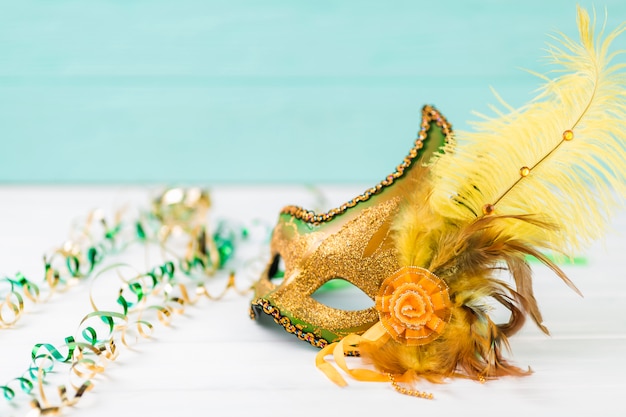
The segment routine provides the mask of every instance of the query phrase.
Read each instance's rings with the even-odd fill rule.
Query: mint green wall
[[[83,0],[3,0],[0,4],[0,183],[118,183],[344,182],[373,183],[392,171],[410,148],[419,124],[420,108],[425,103],[435,104],[458,128],[466,128],[472,110],[485,111],[494,100],[489,89],[491,85],[515,106],[526,101],[538,82],[519,68],[539,69],[548,33],[558,30],[575,36],[575,0],[479,1],[222,1],[142,0],[93,1]],[[610,29],[626,19],[626,0],[609,0],[594,2],[602,20],[607,7]],[[615,46],[626,49],[626,35]]]

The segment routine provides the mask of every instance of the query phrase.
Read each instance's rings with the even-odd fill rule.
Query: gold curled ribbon
[[[55,294],[67,290],[72,283],[90,276],[94,270],[104,259],[108,255],[119,247],[119,235],[122,230],[121,215],[117,213],[115,221],[110,227],[101,215],[97,216],[100,221],[101,230],[94,234],[93,220],[95,216],[95,211],[90,213],[77,239],[67,242],[43,257],[44,269],[43,282],[36,284],[18,272],[14,278],[5,278],[0,281],[11,285],[7,293],[0,296],[0,329],[14,326],[23,315],[26,308],[26,300],[33,303],[42,303],[47,301]],[[7,387],[3,387],[4,392],[8,392]],[[11,400],[13,394],[9,394]]]
[[[195,227],[186,231],[187,247],[192,247],[193,258],[190,262],[189,254],[177,256],[170,246],[182,243],[179,239],[168,243],[159,239],[159,223],[155,229],[142,218],[135,222],[122,224],[118,215],[113,226],[109,227],[102,216],[89,216],[88,223],[81,232],[81,242],[87,241],[86,246],[75,242],[68,243],[48,256],[44,256],[45,272],[43,285],[38,286],[18,273],[15,278],[6,278],[0,282],[10,285],[8,292],[0,292],[0,327],[12,326],[24,312],[24,301],[41,302],[87,276],[95,275],[89,297],[92,309],[79,323],[76,337],[68,336],[64,345],[55,346],[47,343],[38,343],[33,348],[31,365],[24,374],[0,386],[0,390],[7,400],[15,399],[17,389],[37,397],[30,403],[43,415],[59,415],[65,407],[74,405],[93,385],[93,379],[106,370],[108,364],[118,358],[117,340],[127,347],[141,338],[150,338],[156,321],[168,326],[175,315],[184,314],[186,306],[195,304],[203,297],[216,301],[232,291],[242,294],[248,291],[237,288],[234,273],[230,273],[225,288],[219,294],[210,294],[206,287],[206,279],[223,266],[233,253],[235,232],[228,229],[209,234],[206,227]],[[127,264],[117,264],[100,268],[103,258],[111,252],[126,249],[131,243],[157,244],[164,256],[161,264],[143,273]],[[115,295],[118,308],[110,307],[104,310],[96,305],[93,283],[105,273],[115,273],[122,283]],[[45,393],[51,389],[46,383],[46,378],[59,363],[69,367],[69,384],[55,386],[61,403],[52,405]],[[102,240],[93,239],[91,223],[103,225]],[[120,267],[130,267],[133,275],[127,279],[120,272]],[[129,238],[128,224],[136,229]],[[74,391],[73,396],[69,395],[66,386]],[[129,239],[120,241],[121,233]],[[100,272],[94,273],[97,265]],[[166,252],[175,256],[165,256]]]
[[[243,292],[236,287],[234,274],[229,274],[225,289],[217,296],[211,295],[201,283],[193,282],[188,285],[179,280],[186,276],[170,266],[156,268],[170,272],[166,274],[155,273],[156,281],[143,288],[146,292],[140,297],[142,301],[134,304],[120,300],[124,298],[119,294],[118,303],[124,312],[95,310],[87,314],[79,323],[78,330],[85,342],[76,342],[73,337],[67,337],[65,345],[57,347],[47,344],[38,344],[33,351],[33,365],[31,369],[34,385],[38,387],[38,399],[34,399],[30,404],[43,415],[59,415],[64,408],[75,405],[85,392],[93,388],[93,379],[98,375],[104,373],[109,363],[117,359],[119,352],[114,341],[119,338],[124,346],[129,346],[129,331],[135,333],[136,338],[148,338],[152,332],[154,325],[143,317],[150,311],[156,312],[156,318],[162,325],[169,325],[174,316],[184,314],[186,306],[194,304],[205,296],[211,299],[221,298],[229,291]],[[76,392],[71,399],[65,385],[55,387],[61,402],[53,405],[46,395],[45,382],[46,375],[51,372],[56,363],[68,363],[70,371],[70,387]],[[123,286],[134,285],[138,280],[123,280]],[[173,296],[170,292],[174,289],[178,289],[182,296]],[[90,293],[92,308],[97,308]],[[188,293],[195,293],[197,297],[191,298]],[[106,270],[111,273],[115,272],[113,268]],[[68,354],[61,353],[66,347]],[[137,315],[137,320],[131,319],[133,315]],[[139,291],[136,287],[134,293]],[[163,289],[170,286],[169,290]]]
[[[12,291],[8,293],[0,303],[0,328],[11,327],[18,321],[22,314],[24,309],[24,302],[20,293]]]

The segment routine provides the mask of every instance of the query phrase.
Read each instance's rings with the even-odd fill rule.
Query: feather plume
[[[457,132],[458,146],[453,153],[444,153],[434,168],[434,189],[431,203],[433,210],[459,220],[468,221],[482,216],[484,205],[492,204],[498,214],[534,214],[554,226],[547,228],[513,221],[506,227],[510,233],[533,244],[568,253],[579,249],[603,234],[610,214],[626,194],[626,98],[624,65],[613,63],[617,54],[609,52],[609,45],[626,27],[622,26],[604,38],[594,39],[595,25],[585,10],[578,8],[580,43],[560,35],[560,46],[549,47],[549,58],[561,67],[556,78],[542,77],[546,82],[535,99],[522,108],[475,123],[475,131],[471,133]],[[572,141],[562,138],[565,131],[574,132]],[[528,167],[528,175],[524,177],[520,172]]]
[[[556,275],[577,291],[564,272],[543,253],[545,249],[566,253],[600,236],[608,216],[617,205],[615,197],[623,198],[626,193],[626,79],[620,65],[610,65],[614,56],[608,53],[609,43],[626,28],[621,27],[603,40],[593,40],[594,28],[587,13],[579,7],[578,15],[581,43],[562,37],[562,47],[550,48],[551,59],[564,68],[555,80],[548,80],[536,99],[524,107],[477,124],[475,133],[457,134],[454,152],[448,147],[433,165],[416,167],[404,191],[406,197],[391,227],[401,266],[424,267],[447,283],[452,304],[450,320],[441,336],[431,342],[416,346],[410,346],[392,338],[359,344],[360,354],[382,372],[392,374],[405,381],[418,377],[439,381],[451,376],[462,376],[481,380],[506,375],[524,375],[529,372],[508,363],[503,357],[503,350],[508,348],[508,338],[522,327],[526,317],[530,317],[543,332],[548,333],[533,293],[531,269],[526,259],[531,256],[546,264]],[[494,323],[489,316],[489,301],[496,301],[510,311],[510,319],[504,323]],[[500,278],[503,269],[513,278],[511,285]]]
[[[540,260],[568,285],[578,291],[563,271],[544,254],[546,250],[568,254],[601,236],[611,213],[623,204],[626,188],[626,65],[614,64],[616,54],[608,52],[610,44],[626,27],[622,26],[605,37],[594,38],[595,27],[585,10],[578,8],[579,43],[560,35],[560,45],[549,48],[551,60],[562,68],[554,79],[543,77],[546,82],[535,99],[518,110],[512,109],[476,124],[474,133],[456,133],[456,140],[448,144],[432,164],[413,166],[410,177],[402,185],[403,200],[389,228],[401,267],[424,269],[445,282],[449,296],[449,321],[437,337],[422,343],[406,343],[400,338],[378,333],[380,322],[373,327],[372,338],[365,337],[351,347],[393,381],[409,382],[417,377],[439,382],[449,377],[460,376],[481,380],[506,375],[524,375],[530,373],[507,362],[503,357],[503,350],[508,348],[508,337],[517,332],[528,316],[547,334],[533,293],[531,268],[527,262],[529,256]],[[510,311],[510,319],[504,323],[494,323],[489,314],[493,300]],[[412,313],[420,310],[419,302],[405,307]],[[501,279],[502,271],[508,271],[513,282]],[[384,311],[404,312],[405,305]],[[418,290],[411,290],[407,300],[417,297]]]

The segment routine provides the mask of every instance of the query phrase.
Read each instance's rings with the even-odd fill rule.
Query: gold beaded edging
[[[261,298],[256,300],[251,303],[250,316],[253,320],[257,317],[255,311],[254,306],[260,306],[262,311],[273,318],[276,323],[281,325],[288,333],[296,335],[301,340],[309,342],[313,346],[319,348],[323,348],[330,343],[325,339],[317,336],[310,332],[303,332],[303,326],[299,324],[293,324],[290,318],[281,314],[279,309],[266,300]]]
[[[309,342],[312,346],[322,349],[331,343],[323,338],[315,335],[314,333],[303,331],[303,325],[292,323],[290,318],[281,314],[279,309],[273,305],[267,300],[260,298],[251,302],[251,306],[249,314],[251,319],[256,319],[257,317],[255,306],[260,306],[262,312],[273,318],[275,322],[283,327],[288,333],[296,335],[301,340]],[[359,357],[360,353],[356,350],[353,350],[345,352],[345,356]]]
[[[432,106],[426,104],[422,109],[422,121],[418,136],[413,147],[408,154],[403,160],[401,164],[396,167],[396,171],[389,175],[375,186],[340,206],[332,209],[325,213],[317,214],[313,211],[305,209],[301,207],[292,205],[283,208],[280,213],[290,215],[306,222],[315,224],[325,222],[330,220],[336,216],[342,214],[349,208],[356,206],[358,203],[366,201],[371,197],[379,193],[385,188],[393,184],[395,180],[403,176],[406,170],[417,156],[422,148],[427,137],[427,133],[433,122],[442,129],[448,142],[452,133],[452,126],[442,114]]]

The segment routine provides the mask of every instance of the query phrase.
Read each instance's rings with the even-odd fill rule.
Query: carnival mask
[[[270,263],[255,286],[255,294],[251,309],[257,315],[263,313],[270,315],[288,331],[318,347],[322,347],[352,333],[361,334],[378,321],[378,313],[374,307],[353,311],[336,309],[321,303],[311,297],[321,286],[334,279],[341,279],[353,284],[374,300],[384,279],[399,269],[399,261],[390,228],[392,221],[397,214],[408,172],[414,167],[427,161],[449,141],[451,136],[451,127],[442,115],[432,107],[426,105],[422,111],[422,123],[418,138],[409,153],[393,174],[374,187],[338,208],[320,215],[292,205],[283,209],[272,235]],[[279,285],[275,284],[276,277],[283,280]],[[279,268],[282,259],[284,263],[284,271]]]

